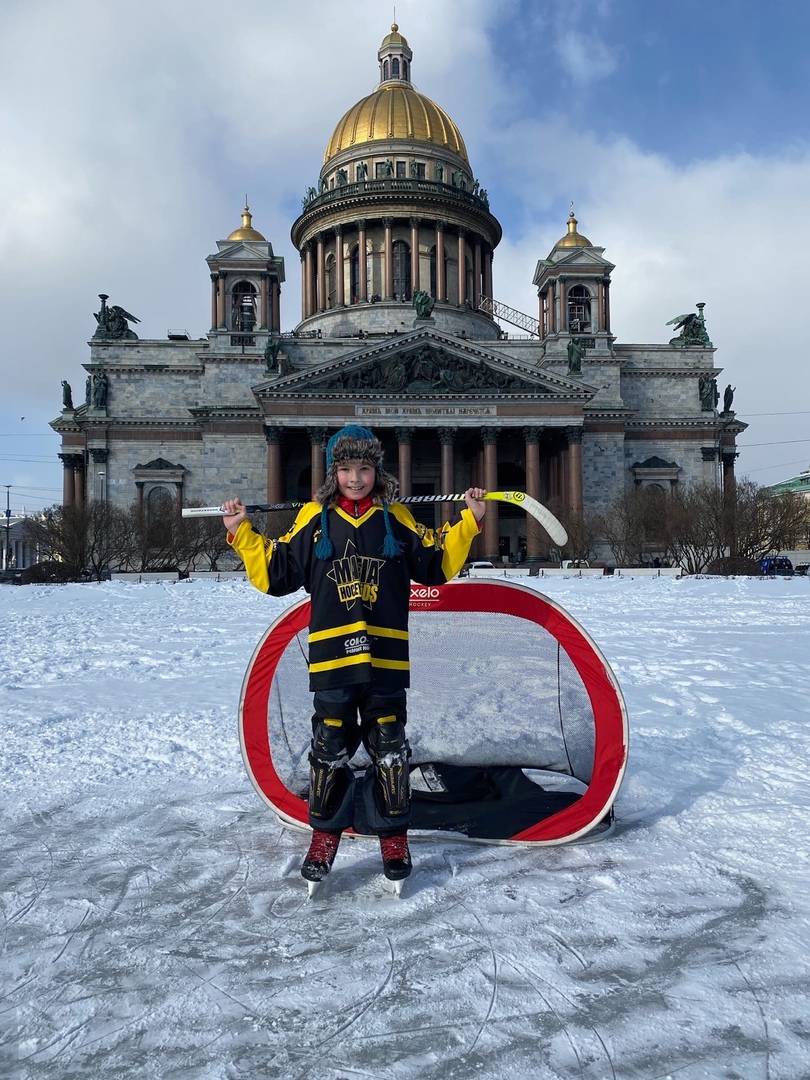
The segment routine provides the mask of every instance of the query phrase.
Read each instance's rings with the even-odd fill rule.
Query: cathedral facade
[[[733,484],[736,435],[744,429],[726,399],[720,411],[714,354],[701,309],[680,317],[669,344],[621,345],[611,329],[610,288],[613,263],[580,231],[572,209],[564,235],[534,270],[538,311],[523,315],[494,300],[493,258],[502,230],[473,171],[461,133],[445,111],[411,85],[412,50],[395,24],[378,51],[380,86],[344,113],[328,142],[317,185],[308,189],[290,235],[301,259],[300,321],[292,332],[281,332],[281,289],[286,269],[244,208],[241,224],[210,254],[211,329],[201,341],[170,333],[166,340],[140,340],[129,325],[134,318],[102,297],[88,363],[84,402],[75,406],[68,391],[61,416],[51,425],[61,434],[65,504],[97,499],[159,511],[241,495],[246,502],[305,501],[324,479],[326,441],[348,421],[371,427],[382,440],[388,469],[398,477],[401,496],[461,492],[471,485],[524,491],[574,517],[603,509],[630,485],[655,485],[667,491],[699,481]],[[491,503],[475,557],[539,559],[548,553],[547,539],[522,512]],[[415,516],[432,526],[451,516],[451,504],[421,507]]]

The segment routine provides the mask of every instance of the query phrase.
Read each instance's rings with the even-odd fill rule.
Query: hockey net
[[[432,762],[488,770],[505,767],[518,769],[546,791],[571,792],[559,812],[549,812],[530,827],[507,833],[504,839],[557,843],[588,833],[607,820],[624,771],[627,745],[626,712],[618,685],[607,662],[583,629],[555,603],[527,586],[498,581],[460,581],[438,588],[412,587],[410,622],[411,688],[408,693],[408,736],[412,752],[412,783],[416,790],[429,785]],[[308,689],[307,646],[308,600],[293,606],[270,628],[257,649],[245,679],[240,720],[243,756],[254,785],[284,821],[305,823],[312,699]],[[354,762],[360,770],[368,763],[361,749]]]

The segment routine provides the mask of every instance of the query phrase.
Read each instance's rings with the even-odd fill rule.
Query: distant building
[[[139,340],[128,324],[135,319],[103,297],[88,361],[84,403],[67,405],[53,426],[61,435],[65,503],[95,498],[156,508],[218,501],[237,492],[249,501],[307,500],[324,479],[324,443],[348,420],[374,427],[404,495],[461,492],[474,482],[490,489],[518,489],[577,513],[601,510],[630,485],[733,484],[737,436],[745,427],[727,405],[719,412],[715,353],[703,320],[703,305],[678,321],[669,344],[620,344],[611,325],[610,284],[614,266],[584,234],[571,210],[565,233],[533,271],[539,306],[534,314],[518,313],[495,299],[494,254],[503,233],[469,160],[462,134],[442,108],[412,86],[410,46],[395,24],[378,51],[380,85],[345,113],[328,139],[320,175],[306,192],[291,235],[301,260],[301,317],[293,332],[281,333],[281,291],[286,269],[244,208],[241,225],[207,259],[211,276],[211,329],[201,341],[171,330],[165,340]],[[544,540],[522,513],[491,505],[474,556],[493,559],[524,551],[530,560],[541,556]],[[445,503],[417,515],[432,525],[453,512]],[[522,331],[508,336],[500,323]]]
[[[810,498],[810,467],[804,470],[796,476],[777,483],[768,487],[768,492],[773,495],[778,495],[790,492],[800,493]]]
[[[4,571],[16,571],[24,569],[38,561],[44,554],[25,536],[25,523],[28,516],[24,513],[0,518],[0,568]]]

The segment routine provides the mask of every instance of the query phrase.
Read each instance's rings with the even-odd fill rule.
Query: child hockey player
[[[389,880],[400,881],[412,872],[406,832],[410,814],[409,747],[406,737],[406,689],[409,684],[408,613],[411,580],[428,585],[442,585],[461,570],[486,509],[484,488],[469,488],[460,520],[435,532],[416,523],[406,506],[395,502],[396,480],[384,470],[382,446],[371,430],[348,424],[327,443],[325,483],[299,513],[288,535],[272,540],[254,532],[239,497],[222,503],[229,541],[244,562],[250,581],[258,590],[280,596],[303,588],[312,595],[309,634],[310,690],[314,692],[308,810],[313,837],[300,873],[310,882],[320,882],[330,871],[343,830],[353,824],[354,784],[349,762],[362,742],[374,763],[363,799],[369,823],[380,839],[384,873]]]

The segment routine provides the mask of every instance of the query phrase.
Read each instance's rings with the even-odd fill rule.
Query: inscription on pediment
[[[321,389],[417,394],[466,393],[490,393],[517,392],[538,389],[535,385],[510,375],[499,372],[483,363],[453,356],[443,349],[424,345],[416,350],[381,359],[353,370],[336,374],[316,388]]]

